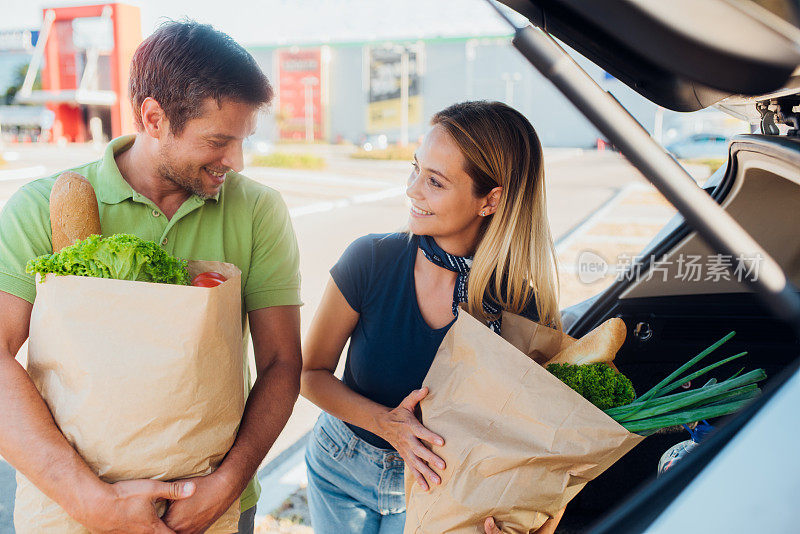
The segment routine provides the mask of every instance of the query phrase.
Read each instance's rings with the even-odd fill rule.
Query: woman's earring
[[[482,216],[486,216],[486,211],[484,210],[482,211],[481,211],[480,215]]]

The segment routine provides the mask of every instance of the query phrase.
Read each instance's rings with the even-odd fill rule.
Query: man
[[[187,482],[127,481],[109,485],[98,478],[65,440],[27,373],[13,357],[27,337],[35,291],[34,279],[24,272],[27,260],[52,251],[48,201],[55,176],[25,184],[9,201],[0,217],[0,422],[0,454],[73,517],[94,532],[203,532],[237,500],[241,498],[240,532],[252,532],[258,489],[253,475],[287,421],[298,394],[300,368],[298,251],[288,212],[277,192],[237,174],[243,167],[242,142],[255,129],[258,111],[272,100],[272,88],[250,54],[224,34],[194,22],[172,23],[164,25],[139,46],[131,63],[130,94],[138,133],[112,140],[101,160],[73,169],[91,182],[97,194],[103,234],[127,232],[158,243],[177,257],[231,262],[241,269],[243,309],[247,312],[254,346],[257,377],[250,392],[235,443],[216,472]],[[158,498],[172,501],[164,518],[157,518],[152,504]]]

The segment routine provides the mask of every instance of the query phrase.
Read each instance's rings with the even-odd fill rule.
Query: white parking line
[[[656,225],[660,226],[664,225],[666,221],[670,219],[673,215],[666,217],[649,217],[639,216],[633,217],[611,216],[606,218],[601,222],[614,225],[629,225],[633,224],[640,225]]]
[[[398,186],[376,192],[357,195],[347,198],[334,201],[325,201],[292,208],[289,211],[291,217],[296,218],[311,214],[326,212],[348,207],[355,204],[364,204],[401,196],[405,196],[406,186]]]
[[[25,179],[32,179],[41,177],[47,174],[47,168],[41,164],[37,166],[29,167],[25,168],[0,171],[0,181],[5,181]]]
[[[375,192],[365,193],[334,201],[325,201],[294,207],[289,210],[290,216],[294,218],[312,214],[326,212],[348,207],[357,204],[365,204],[398,197],[405,196],[406,186],[395,186]],[[0,181],[27,178],[34,178],[45,174],[47,169],[43,166],[21,169],[13,171],[0,171]],[[0,209],[8,199],[3,197],[0,201]],[[15,174],[4,174],[2,173],[15,173],[20,172],[19,176]],[[40,171],[35,174],[30,169]],[[359,182],[357,179],[353,182]],[[374,184],[379,182],[370,182]]]
[[[634,182],[625,185],[599,208],[583,221],[564,236],[556,242],[556,253],[560,254],[578,239],[583,237],[585,233],[608,215],[624,198],[630,192],[636,190],[647,190],[648,186],[638,182]]]
[[[549,149],[545,148],[543,151],[543,158],[546,164],[552,164],[558,162],[570,160],[582,156],[586,150],[579,148],[568,149],[564,148],[560,149]]]
[[[358,187],[377,188],[385,188],[394,185],[394,182],[349,177],[349,176],[321,171],[310,171],[291,169],[269,168],[256,168],[250,167],[241,172],[242,174],[253,179],[266,180],[272,180],[282,182],[302,182],[333,185],[341,185]]]
[[[653,237],[641,236],[628,236],[608,235],[604,235],[584,233],[580,239],[581,242],[596,243],[613,243],[618,244],[645,245],[651,241]],[[603,223],[608,222],[604,220]]]

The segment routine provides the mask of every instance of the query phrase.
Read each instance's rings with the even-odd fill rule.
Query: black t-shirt
[[[433,329],[426,322],[420,312],[415,290],[414,267],[418,246],[418,238],[404,233],[372,234],[357,239],[349,246],[330,272],[335,283],[351,307],[361,315],[351,336],[343,378],[343,382],[354,391],[384,406],[394,408],[412,391],[421,387],[440,344],[455,319],[443,328]],[[355,434],[372,445],[386,449],[393,449],[390,444],[378,436],[356,426],[347,424]],[[538,320],[534,299],[522,315]]]

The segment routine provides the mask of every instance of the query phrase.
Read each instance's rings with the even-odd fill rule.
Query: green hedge
[[[255,166],[276,167],[298,169],[322,169],[326,167],[327,163],[324,158],[312,154],[304,153],[290,153],[275,152],[265,155],[258,155],[253,157],[251,164]]]
[[[409,161],[413,160],[415,151],[417,147],[416,145],[410,145],[403,147],[397,145],[393,145],[383,149],[374,149],[370,151],[360,149],[350,154],[350,157],[358,159],[387,160],[405,160]]]
[[[722,166],[728,160],[721,158],[695,158],[691,159],[683,160],[689,163],[694,164],[703,165],[707,166],[712,174]]]

